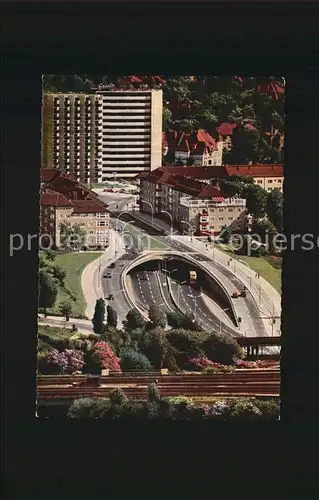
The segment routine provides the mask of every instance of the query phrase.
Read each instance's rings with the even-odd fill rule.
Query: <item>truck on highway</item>
[[[189,282],[190,286],[196,286],[197,282],[197,272],[194,270],[190,270],[189,273]]]

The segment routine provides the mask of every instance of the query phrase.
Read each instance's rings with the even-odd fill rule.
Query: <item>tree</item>
[[[121,372],[120,364],[120,360],[115,354],[109,345],[105,342],[101,341],[102,342],[98,342],[93,346],[94,356],[97,360],[101,369],[108,369],[114,372]]]
[[[267,200],[267,214],[269,219],[273,224],[278,231],[278,232],[282,232],[283,228],[283,195],[280,189],[276,188],[269,192]]]
[[[235,403],[230,405],[230,409],[229,418],[234,419],[245,421],[256,420],[261,418],[262,413],[258,407],[251,401],[236,400]]]
[[[140,342],[139,347],[142,353],[148,358],[155,369],[160,369],[167,363],[173,364],[174,362],[170,357],[171,352],[170,347],[165,331],[161,327],[157,327],[157,328],[147,331],[142,338]]]
[[[50,374],[54,375],[61,374],[65,373],[67,371],[68,363],[67,357],[64,352],[60,352],[56,349],[52,349],[46,352],[38,354],[38,369],[41,374],[46,375]]]
[[[128,312],[126,316],[126,320],[124,324],[125,328],[130,331],[133,330],[137,329],[144,328],[146,323],[143,317],[140,312],[136,309],[133,309]]]
[[[172,120],[172,113],[168,108],[164,107],[163,108],[163,119],[162,130],[165,132],[169,131]]]
[[[256,217],[260,217],[263,216],[266,210],[267,197],[267,193],[264,189],[257,185],[246,184],[241,193],[241,196],[246,199],[246,207],[249,213]]]
[[[46,309],[54,307],[58,291],[58,288],[56,282],[49,274],[46,270],[40,268],[39,273],[39,307],[44,309],[45,318],[47,314]]]
[[[68,411],[67,417],[71,419],[103,419],[109,417],[110,414],[111,404],[109,400],[105,398],[82,398],[74,400],[74,401]]]
[[[53,262],[55,261],[56,256],[54,252],[52,250],[48,249],[49,250],[45,250],[44,253],[45,256],[48,261]]]
[[[147,389],[147,398],[149,402],[153,402],[157,403],[159,402],[161,398],[160,393],[156,384],[153,383],[149,385]]]
[[[234,338],[227,334],[223,334],[211,333],[208,337],[203,343],[203,350],[206,355],[208,359],[225,365],[230,365],[234,363],[234,358],[239,359],[243,358],[243,352],[241,348]]]
[[[59,305],[59,309],[61,313],[61,315],[65,316],[67,322],[69,319],[72,313],[72,305],[69,301],[65,300],[66,301],[62,301]]]
[[[238,125],[233,131],[232,136],[231,164],[248,164],[250,160],[254,163],[256,163],[259,148],[260,136],[258,132],[249,130],[242,125]]]
[[[191,156],[187,159],[186,164],[186,166],[193,166],[194,164],[194,160],[192,156]]]
[[[149,308],[149,316],[150,328],[154,328],[159,327],[165,328],[167,323],[167,320],[165,312],[157,306],[155,305]]]
[[[221,228],[221,232],[219,238],[222,243],[228,244],[232,233],[232,231],[231,227],[227,226],[222,226]]]
[[[196,358],[203,355],[204,352],[203,348],[203,344],[208,335],[206,332],[198,331],[191,331],[181,328],[169,330],[167,336],[169,342],[175,350],[176,354],[176,360],[179,367],[182,368],[188,363],[189,358]]]
[[[55,265],[51,267],[52,273],[55,279],[56,278],[58,280],[61,286],[64,286],[64,281],[66,277],[67,274],[66,271],[59,266],[57,265]]]
[[[144,372],[153,370],[153,367],[147,357],[141,353],[137,352],[131,348],[127,348],[120,351],[121,368],[123,372],[135,371],[139,371]]]
[[[252,228],[252,232],[260,237],[260,238],[267,246],[269,251],[272,252],[276,250],[274,247],[274,236],[278,233],[274,225],[270,220],[266,219],[262,219],[253,222]]]
[[[115,388],[111,390],[109,394],[109,398],[112,405],[120,405],[120,406],[125,404],[128,402],[128,398],[125,394],[124,391],[118,388]]]
[[[85,246],[85,238],[86,234],[79,224],[74,224],[72,225],[68,222],[60,222],[60,242],[62,247],[71,250],[78,250]]]
[[[108,326],[117,328],[117,314],[115,310],[109,305],[107,307],[107,322]]]
[[[92,319],[93,329],[94,333],[101,335],[102,335],[104,331],[105,311],[105,303],[104,299],[101,298],[96,300],[96,302],[94,314]]]

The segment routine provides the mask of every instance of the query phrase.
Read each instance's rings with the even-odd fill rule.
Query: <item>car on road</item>
[[[109,268],[115,268],[115,263],[114,262],[110,264]]]
[[[108,299],[109,300],[113,300],[114,298],[113,294],[109,294]]]
[[[102,277],[108,279],[112,277],[111,273],[108,273]]]

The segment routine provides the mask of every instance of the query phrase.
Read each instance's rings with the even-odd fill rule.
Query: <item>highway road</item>
[[[176,311],[176,307],[170,296],[162,273],[152,273],[148,272],[143,280],[140,276],[132,275],[132,283],[134,292],[138,301],[145,311],[151,304],[162,304],[166,312]],[[101,269],[104,298],[112,293],[115,299],[109,303],[116,309],[120,323],[122,322],[130,308],[121,292],[120,274],[124,267],[138,255],[127,251],[116,261],[114,269]],[[233,273],[211,259],[210,255],[206,256],[193,250],[188,246],[168,236],[155,235],[151,237],[160,246],[165,244],[166,248],[189,254],[199,262],[205,263],[206,267],[218,276],[222,277],[223,281],[228,283],[228,289],[232,291],[241,287],[242,283]],[[181,288],[180,303],[182,312],[195,311],[195,301],[196,299],[196,315],[201,321],[204,328],[209,330],[220,331],[220,319],[214,315],[202,298],[192,299],[192,290]],[[245,327],[248,335],[266,335],[266,333],[259,309],[252,296],[248,293],[245,300],[239,299],[241,303],[236,303],[236,307],[240,306],[243,312],[243,320],[249,319],[249,327]],[[110,218],[110,227],[125,227],[125,234],[131,234],[124,240],[129,242],[131,251],[148,249],[147,238],[143,239],[138,236],[147,234],[143,223],[143,230],[138,227],[140,223],[135,221],[134,226],[116,218]],[[237,331],[222,322],[222,331],[236,335]],[[111,272],[111,278],[102,278],[107,272]],[[125,214],[126,221],[135,219],[129,215]]]
[[[174,236],[152,236],[152,239],[172,250],[185,253],[190,255],[198,261],[205,263],[206,267],[218,277],[219,275],[231,294],[235,290],[242,287],[243,285],[242,281],[235,276],[232,272],[220,264],[213,260],[209,254],[206,256],[198,252],[192,250],[189,246],[174,239]],[[245,300],[239,299],[234,304],[237,309],[240,313],[239,315],[242,319],[243,333],[247,331],[247,335],[256,335],[263,336],[267,335],[264,323],[261,317],[261,312],[252,295],[248,292]],[[140,221],[135,221],[134,227],[136,232]],[[132,216],[131,220],[135,220]]]

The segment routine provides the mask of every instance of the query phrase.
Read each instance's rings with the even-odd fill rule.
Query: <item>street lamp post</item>
[[[145,200],[140,200],[140,203],[144,203],[148,204],[151,208],[152,212],[151,211],[152,217],[151,221],[152,220],[152,222],[151,222],[153,227],[154,217],[154,209],[152,203],[149,202]]]
[[[180,222],[188,225],[190,229],[191,237],[191,241],[193,240],[193,236],[194,230],[193,226],[188,222],[184,220],[181,220]]]
[[[252,270],[248,263],[247,263],[244,261],[240,259],[237,261],[240,262],[245,265],[245,266],[249,268],[249,272],[250,286],[250,290],[252,286]]]
[[[168,211],[162,210],[161,209],[161,213],[166,213],[168,216],[169,214],[169,216],[171,220],[171,230],[170,232],[172,237],[173,229],[173,220],[172,216]]]

